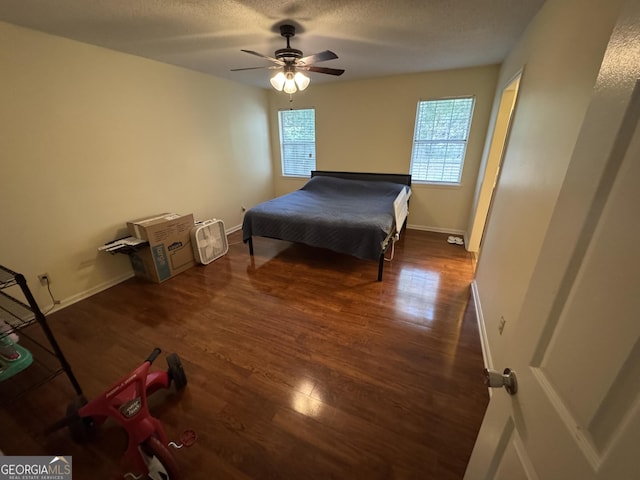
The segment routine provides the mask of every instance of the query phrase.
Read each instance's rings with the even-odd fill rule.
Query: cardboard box
[[[191,242],[190,233],[191,229],[194,225],[194,219],[192,214],[182,215],[171,213],[165,213],[127,222],[127,228],[132,236],[148,241],[149,245],[142,248],[129,255],[132,266],[136,275],[158,283],[162,282],[186,270],[195,264]]]

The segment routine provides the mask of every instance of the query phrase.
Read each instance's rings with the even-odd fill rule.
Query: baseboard
[[[55,305],[53,309],[51,305],[41,310],[46,312],[51,313],[61,310],[73,304],[90,297],[98,293],[134,277],[134,272],[128,272],[108,281],[104,282],[89,289],[71,296],[62,300],[59,305]]]
[[[100,284],[89,289],[62,300],[60,304],[54,306],[50,304],[50,305],[41,310],[49,313],[53,313],[98,293],[114,286],[135,276],[133,272],[128,272],[106,282]],[[237,231],[241,229],[243,225],[239,224],[226,230],[227,235]]]
[[[487,335],[486,328],[478,290],[476,280],[474,279],[471,284],[472,297],[474,301],[479,332],[485,368],[489,369],[493,368],[493,364]]]
[[[434,227],[408,224],[407,227],[409,229],[422,231],[426,231],[438,233],[442,233],[454,235],[463,235],[466,233],[462,230]]]

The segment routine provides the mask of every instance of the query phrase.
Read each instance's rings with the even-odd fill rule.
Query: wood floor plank
[[[189,383],[184,392],[160,391],[150,397],[151,412],[161,420],[169,436],[176,440],[185,429],[196,429],[199,438],[193,447],[173,451],[185,479],[403,479],[408,478],[461,479],[489,399],[481,377],[483,365],[475,311],[469,295],[475,262],[462,246],[448,244],[444,234],[407,230],[396,245],[393,261],[385,263],[383,282],[377,282],[377,263],[290,243],[261,238],[254,239],[255,256],[251,258],[237,231],[229,236],[229,253],[207,266],[197,266],[160,285],[132,279],[50,315],[49,321],[87,397],[94,397],[143,360],[156,345],[164,349],[153,368],[167,369],[163,354],[177,352],[181,357]],[[121,469],[120,459],[127,442],[123,429],[108,421],[93,443],[74,445],[65,429],[44,437],[42,430],[62,415],[74,392],[65,376],[60,376],[0,410],[0,449],[10,455],[73,455],[74,479],[113,479]]]

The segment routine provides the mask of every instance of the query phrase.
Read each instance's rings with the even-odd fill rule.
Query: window
[[[311,171],[316,168],[315,133],[315,109],[301,109],[299,110],[283,110],[279,112],[279,122],[282,168],[282,172],[284,176],[300,176],[309,177]]]
[[[474,102],[474,97],[457,98],[422,101],[418,103],[411,162],[412,181],[430,183],[460,184]]]

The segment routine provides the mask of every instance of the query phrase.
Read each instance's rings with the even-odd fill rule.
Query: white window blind
[[[474,104],[474,97],[457,98],[422,101],[418,103],[411,162],[412,181],[434,183],[460,184],[464,160]]]
[[[311,171],[316,168],[315,129],[315,109],[300,109],[298,110],[283,110],[279,112],[280,143],[281,147],[282,171],[283,175],[288,176],[302,176],[309,177]]]

